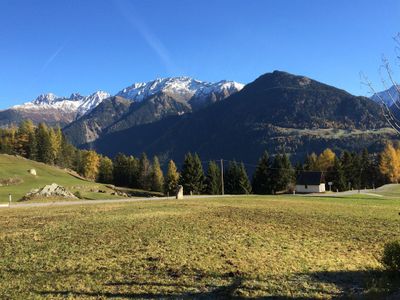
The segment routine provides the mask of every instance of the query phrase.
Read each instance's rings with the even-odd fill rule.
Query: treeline
[[[44,163],[74,170],[83,176],[89,179],[95,180],[99,174],[99,170],[100,162],[108,159],[99,155],[94,151],[82,150],[78,149],[68,142],[59,127],[55,128],[49,127],[45,124],[41,123],[36,126],[31,120],[21,121],[18,127],[4,128],[0,130],[0,153],[15,155],[19,155],[26,158]]]
[[[152,161],[149,161],[145,153],[138,158],[122,154],[118,154],[112,163],[112,168],[113,184],[120,186],[125,186],[147,190],[162,192],[167,195],[175,195],[177,186],[182,184],[185,194],[222,194],[222,178],[221,169],[215,161],[211,161],[207,162],[207,170],[203,170],[203,163],[197,154],[189,153],[185,155],[184,161],[179,172],[174,160],[169,161],[165,175],[164,175],[157,157],[154,157]],[[224,179],[225,180],[224,189],[225,193],[234,194],[247,194],[251,193],[252,188],[245,169],[244,165],[233,161],[228,166],[225,170]]]
[[[307,171],[312,170],[325,172],[325,183],[332,182],[332,191],[342,191],[354,189],[358,189],[373,188],[381,185],[387,182],[386,177],[380,171],[379,165],[380,163],[380,154],[369,154],[366,148],[360,152],[355,152],[343,151],[340,155],[336,155],[329,147],[318,156],[314,153],[307,156],[304,163],[296,166],[296,172]],[[327,185],[327,191],[329,188]]]
[[[51,128],[42,123],[36,126],[30,121],[24,121],[17,127],[5,129],[0,129],[0,153],[15,154],[44,163],[74,170],[86,178],[109,184],[159,192],[169,195],[175,194],[177,185],[183,185],[185,194],[221,194],[223,189],[226,194],[272,194],[294,190],[296,177],[300,172],[321,171],[325,174],[326,182],[332,181],[332,190],[342,191],[350,189],[358,189],[371,188],[390,182],[398,182],[400,178],[400,148],[399,144],[388,143],[381,154],[370,154],[365,150],[359,153],[345,151],[338,155],[328,148],[318,155],[314,153],[308,155],[303,162],[292,166],[289,156],[283,153],[271,156],[266,152],[261,156],[250,181],[244,163],[233,161],[225,162],[222,177],[220,162],[215,161],[203,162],[197,154],[188,153],[185,157],[182,166],[178,169],[174,161],[170,160],[164,174],[158,158],[154,157],[150,160],[145,153],[138,157],[119,154],[113,159],[100,155],[92,150],[80,150],[69,143],[64,136],[60,128]]]

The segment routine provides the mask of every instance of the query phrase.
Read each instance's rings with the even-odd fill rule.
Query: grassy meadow
[[[0,186],[0,203],[8,202],[8,195],[11,193],[13,201],[17,201],[33,189],[37,189],[49,184],[56,183],[67,188],[73,193],[79,191],[83,198],[88,200],[122,198],[118,196],[111,195],[112,190],[101,184],[81,179],[81,178],[74,176],[62,169],[22,158],[23,157],[0,154],[0,179],[15,179],[17,184],[5,185]],[[35,169],[37,172],[37,176],[33,176],[27,172],[31,169]],[[67,199],[43,199],[42,201],[65,200]],[[108,193],[102,193],[92,192],[100,189],[105,191]],[[33,201],[37,202],[38,198]]]
[[[252,196],[128,203],[60,207],[0,209],[0,273],[0,299],[66,299],[102,299],[115,297],[120,299],[177,298],[256,298],[261,297],[278,299],[329,298],[348,296],[374,299],[389,295],[399,289],[400,277],[384,272],[379,261],[384,242],[400,238],[400,201],[393,199],[360,197],[328,198],[284,196]]]

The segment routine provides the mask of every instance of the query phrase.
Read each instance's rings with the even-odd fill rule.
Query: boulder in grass
[[[28,173],[33,176],[37,176],[37,172],[36,169],[30,169],[29,168]]]
[[[55,183],[52,183],[54,184],[44,186],[44,187],[38,190],[33,190],[29,193],[24,196],[23,200],[28,200],[34,198],[41,198],[45,197],[46,198],[53,197],[74,199],[78,199],[78,198],[64,187],[61,186]]]

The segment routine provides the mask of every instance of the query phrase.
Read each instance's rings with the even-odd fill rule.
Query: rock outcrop
[[[35,198],[42,198],[57,197],[73,199],[78,199],[75,195],[68,191],[66,188],[59,185],[55,183],[52,183],[54,184],[44,186],[43,188],[39,189],[33,190],[27,194],[26,194],[22,200],[29,200]]]

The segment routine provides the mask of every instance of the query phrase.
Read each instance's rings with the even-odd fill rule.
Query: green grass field
[[[236,197],[130,203],[58,207],[1,209],[0,214],[0,273],[0,299],[46,298],[51,299],[94,299],[117,298],[121,299],[176,298],[215,298],[270,297],[276,299],[332,298],[346,296],[378,299],[399,290],[400,278],[383,270],[379,260],[385,242],[400,238],[400,202],[393,199],[363,197],[343,199],[284,196],[245,196]]]
[[[120,197],[111,195],[112,190],[103,185],[78,178],[73,176],[64,170],[19,157],[1,154],[0,155],[0,179],[14,179],[16,178],[22,182],[14,185],[4,186],[0,186],[0,203],[8,202],[8,194],[12,195],[13,201],[17,201],[33,189],[41,188],[47,184],[56,183],[67,188],[72,192],[79,191],[85,199],[105,199],[122,198]],[[28,173],[28,169],[35,169],[38,176],[33,176]],[[91,191],[101,189],[107,191],[107,194],[97,193]],[[47,201],[51,201],[55,199],[47,199]]]

